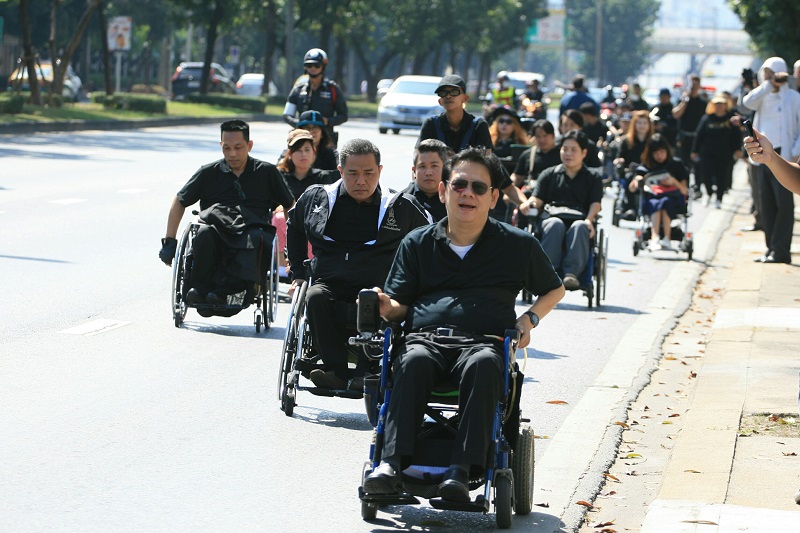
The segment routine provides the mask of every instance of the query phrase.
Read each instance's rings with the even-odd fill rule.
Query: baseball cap
[[[712,98],[711,103],[714,104],[720,103],[723,104],[727,104],[728,102],[727,98],[723,95],[717,95]]]
[[[308,125],[316,125],[324,128],[324,122],[321,113],[317,111],[313,110],[309,110],[304,112],[299,116],[299,120],[296,127],[302,127]]]
[[[293,129],[289,134],[287,140],[287,144],[290,148],[295,144],[304,140],[309,140],[313,142],[313,137],[309,131],[301,129]]]
[[[440,88],[447,87],[457,87],[466,93],[466,84],[462,78],[457,75],[451,74],[443,77],[440,81],[436,89],[435,93],[438,93]]]

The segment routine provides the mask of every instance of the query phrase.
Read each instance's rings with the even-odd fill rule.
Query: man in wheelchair
[[[471,148],[457,154],[450,162],[450,178],[439,185],[439,194],[445,204],[448,216],[436,224],[414,231],[404,239],[397,252],[383,292],[378,289],[380,314],[387,321],[404,322],[405,334],[395,347],[394,383],[386,417],[383,455],[379,466],[366,478],[363,488],[366,494],[395,494],[401,490],[400,472],[414,455],[416,436],[422,422],[428,396],[436,383],[449,379],[458,387],[461,418],[450,459],[451,464],[438,488],[438,495],[443,499],[465,502],[470,500],[468,484],[471,470],[482,471],[486,467],[495,413],[504,386],[502,334],[512,325],[520,334],[519,347],[529,344],[530,332],[564,295],[564,288],[536,238],[529,233],[488,218],[489,211],[498,200],[504,177],[498,159],[480,149]],[[534,306],[517,318],[515,310],[516,295],[524,287],[538,296]]]
[[[404,236],[414,228],[432,223],[431,217],[414,197],[379,186],[381,169],[380,152],[374,144],[364,139],[353,139],[339,149],[341,179],[331,185],[314,185],[305,191],[287,217],[287,251],[292,280],[291,291],[303,280],[314,280],[306,295],[307,316],[312,337],[323,364],[311,370],[309,377],[317,387],[332,389],[363,389],[363,378],[351,374],[348,369],[348,341],[355,323],[355,303],[359,290],[366,286],[380,285],[384,283],[396,250]],[[303,262],[307,259],[308,242],[312,247],[311,271],[307,272]],[[363,374],[365,368],[357,368],[356,374]],[[353,315],[348,321],[344,315]]]
[[[562,271],[565,289],[575,290],[580,288],[579,277],[586,267],[591,254],[591,241],[595,234],[596,218],[600,211],[603,194],[602,178],[597,172],[586,167],[584,163],[589,143],[585,134],[579,131],[570,131],[562,138],[560,151],[562,163],[541,173],[533,193],[533,206],[541,213],[548,213],[541,221],[541,243],[554,268]]]
[[[176,234],[186,207],[200,202],[199,219],[202,223],[193,241],[192,252],[194,259],[188,283],[190,287],[185,296],[188,304],[204,303],[222,305],[227,303],[227,296],[263,281],[264,267],[269,261],[275,229],[271,224],[272,210],[279,204],[288,210],[294,203],[294,199],[280,173],[273,164],[255,159],[248,155],[254,145],[249,135],[249,125],[240,119],[221,123],[221,145],[224,158],[201,167],[175,196],[169,212],[166,232],[158,257],[170,267],[176,252],[177,244]]]

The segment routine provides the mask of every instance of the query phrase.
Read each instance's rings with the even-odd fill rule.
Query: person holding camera
[[[743,98],[742,102],[745,107],[756,112],[752,123],[756,129],[770,139],[775,152],[786,159],[794,161],[800,156],[800,93],[789,88],[787,83],[789,79],[786,62],[781,57],[771,57],[765,61],[758,73],[760,84]],[[760,212],[767,250],[765,254],[757,258],[756,262],[771,263],[791,263],[790,251],[794,220],[794,203],[792,193],[782,186],[769,167],[753,160],[760,190]]]
[[[696,131],[701,119],[705,114],[708,101],[707,95],[702,91],[700,75],[692,74],[690,78],[690,87],[682,93],[679,103],[673,109],[672,115],[678,122],[678,135],[677,139],[679,152],[678,153],[684,164],[690,171],[694,170],[694,163],[691,157],[691,153]],[[702,175],[695,174],[695,181],[693,186],[694,198],[699,200],[702,196],[701,185]]]

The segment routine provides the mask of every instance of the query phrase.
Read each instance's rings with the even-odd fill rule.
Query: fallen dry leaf
[[[594,507],[592,504],[583,500],[580,500],[576,502],[576,504],[584,506],[591,509]]]
[[[617,533],[617,530],[609,528],[604,528],[600,530],[599,529],[599,533]]]
[[[690,371],[689,376],[689,378],[696,378],[697,376],[697,372],[693,371]]]
[[[549,503],[545,502],[541,502],[543,503],[539,503],[533,504],[539,507],[548,508],[549,508]]]
[[[688,523],[698,524],[709,525],[718,525],[718,524],[712,521],[704,520],[685,520],[681,522]]]
[[[626,455],[623,457],[626,459],[642,458],[642,455],[637,453],[630,453]]]
[[[675,360],[677,359],[673,356],[665,356],[664,359],[667,360]]]
[[[669,417],[678,417],[681,415],[677,413],[672,413],[674,414],[670,414]]]
[[[784,456],[797,456],[797,453],[793,452],[782,452]]]
[[[703,473],[701,472],[696,470],[690,469],[686,470],[683,472],[690,473]]]
[[[630,428],[629,427],[629,425],[624,422],[618,421],[616,421],[612,424],[618,425],[626,429]]]
[[[604,473],[603,476],[616,482],[620,482],[620,480],[615,476],[609,473]],[[609,525],[611,524],[606,524]]]
[[[553,400],[545,402],[549,404],[553,404],[560,405],[567,404],[568,402],[561,400]]]
[[[672,424],[672,421],[666,420],[662,421],[661,423],[664,425]]]

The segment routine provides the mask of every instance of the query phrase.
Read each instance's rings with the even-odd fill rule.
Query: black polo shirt
[[[592,203],[602,202],[603,192],[602,179],[596,171],[588,169],[585,164],[574,178],[568,178],[564,165],[560,165],[547,169],[540,174],[533,195],[543,201],[545,205],[549,205],[573,208],[587,214]]]
[[[344,184],[339,187],[338,196],[325,227],[324,235],[335,241],[346,245],[351,244],[361,244],[377,239],[381,192],[379,186],[368,201],[360,203],[347,194]]]
[[[458,130],[454,131],[450,126],[445,112],[436,117],[430,117],[423,123],[417,143],[417,145],[422,141],[428,139],[439,139],[452,149],[455,152],[459,152],[463,141],[475,117],[469,113],[465,112]],[[483,147],[489,149],[493,149],[493,145],[487,122],[482,118],[478,118],[473,132],[467,144],[467,147]],[[444,138],[440,139],[437,134],[434,118],[438,118]]]
[[[218,203],[227,207],[240,206],[249,208],[259,215],[268,218],[275,207],[280,204],[287,210],[294,204],[294,198],[280,172],[273,164],[248,157],[244,170],[238,178],[232,171],[224,159],[202,166],[189,180],[177,194],[179,201],[185,208],[199,201],[201,210],[205,210],[212,205]]]
[[[401,192],[411,195],[417,199],[420,203],[430,214],[433,218],[434,222],[437,222],[446,216],[446,209],[439,197],[438,193],[433,195],[432,197],[428,197],[427,194],[420,190],[416,182],[413,182]]]
[[[533,149],[528,149],[521,154],[514,171],[517,176],[524,176],[527,180],[536,181],[540,173],[548,168],[561,164],[560,150],[557,145],[545,153],[537,148],[534,160],[533,174],[529,174],[530,168],[530,155]]]
[[[399,247],[383,290],[400,303],[409,306],[405,321],[405,331],[415,331],[428,326],[452,326],[461,330],[481,334],[503,336],[505,329],[514,327],[516,320],[516,297],[523,287],[535,295],[541,295],[560,287],[561,281],[537,239],[529,233],[489,218],[479,239],[462,259],[450,248],[450,241],[446,234],[447,217],[435,224],[418,228],[407,235]]]

